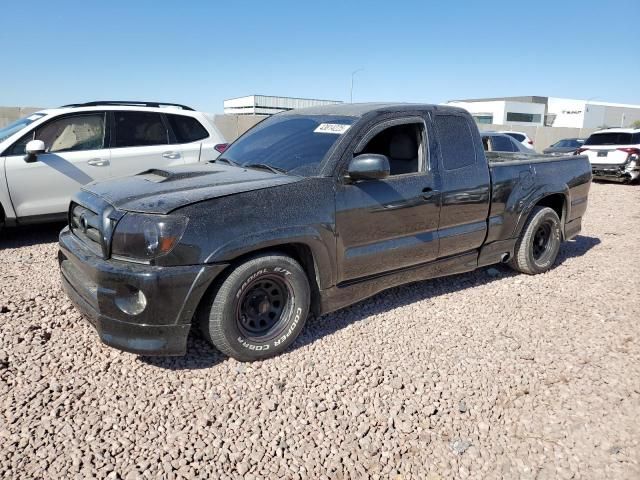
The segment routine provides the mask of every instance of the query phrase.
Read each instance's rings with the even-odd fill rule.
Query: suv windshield
[[[42,113],[36,113],[26,117],[18,120],[12,123],[7,126],[0,129],[0,143],[29,125],[35,121],[46,115]]]
[[[320,115],[279,115],[264,120],[233,143],[224,153],[219,160],[226,161],[242,166],[260,165],[270,167],[276,170],[303,176],[312,176],[318,173],[321,162],[334,144],[356,119],[352,117]]]
[[[605,132],[591,135],[587,140],[584,145],[626,145],[633,144],[633,136],[631,133],[621,132]]]

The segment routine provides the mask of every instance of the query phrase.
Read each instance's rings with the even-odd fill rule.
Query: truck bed
[[[562,162],[580,159],[588,159],[585,155],[578,156],[571,155],[561,156],[556,156],[540,154],[515,153],[505,152],[486,152],[485,155],[486,155],[489,166],[510,164],[537,163]]]

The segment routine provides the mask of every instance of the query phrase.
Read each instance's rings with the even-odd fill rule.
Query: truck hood
[[[145,213],[166,214],[178,208],[202,201],[253,190],[268,188],[300,181],[302,177],[271,173],[271,172],[212,163],[205,163],[158,169],[147,170],[136,175],[100,182],[91,183],[84,186],[83,190],[99,196],[120,210]]]

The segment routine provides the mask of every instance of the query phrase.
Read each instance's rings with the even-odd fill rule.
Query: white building
[[[545,104],[503,99],[488,99],[486,100],[469,100],[453,101],[447,102],[447,105],[455,106],[463,108],[470,112],[474,118],[479,123],[505,125],[513,125],[544,126]]]
[[[640,121],[640,105],[623,104],[593,101],[558,98],[548,98],[548,106],[549,124],[556,127],[600,128],[605,127],[629,127],[636,121]]]
[[[249,115],[272,115],[284,111],[300,108],[332,104],[343,103],[340,101],[285,97],[268,96],[260,95],[252,95],[248,96],[224,100],[224,114]]]
[[[640,119],[640,105],[621,104],[588,100],[568,99],[564,98],[528,96],[530,97],[512,97],[448,101],[448,105],[459,106],[469,111],[474,117],[478,123],[490,123],[500,125],[517,125],[566,127],[579,128],[628,127]]]

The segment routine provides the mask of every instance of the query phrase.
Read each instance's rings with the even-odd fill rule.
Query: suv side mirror
[[[26,154],[24,158],[25,162],[30,163],[37,161],[37,155],[45,152],[45,145],[43,141],[39,140],[32,140],[27,143],[25,148]]]
[[[388,156],[377,154],[362,154],[353,158],[350,163],[347,172],[350,179],[354,181],[363,180],[378,180],[386,178],[390,175],[390,166]]]

